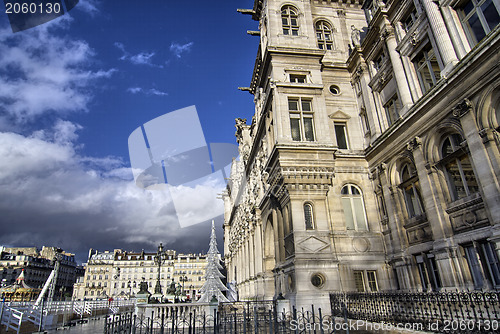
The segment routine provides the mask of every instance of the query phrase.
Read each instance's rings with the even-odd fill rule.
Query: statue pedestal
[[[150,293],[139,293],[137,294],[136,295],[136,303],[139,304],[147,304],[149,300]]]

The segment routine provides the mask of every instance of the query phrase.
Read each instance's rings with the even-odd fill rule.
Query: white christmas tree
[[[207,264],[205,276],[206,281],[200,291],[203,294],[199,300],[200,303],[205,302],[210,302],[214,296],[220,302],[227,302],[229,301],[222,292],[227,290],[227,289],[221,280],[224,276],[220,271],[222,267],[219,261],[219,252],[217,248],[217,244],[215,230],[214,221],[212,221],[212,228],[209,249],[207,255]]]

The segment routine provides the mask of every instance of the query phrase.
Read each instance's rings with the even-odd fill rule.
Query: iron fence
[[[300,334],[316,333],[326,334],[344,332],[336,327],[334,320],[330,315],[324,315],[321,309],[311,306],[311,310],[297,309],[293,308],[290,312],[278,311],[275,302],[242,302],[221,304],[217,310],[213,310],[213,314],[198,311],[194,309],[189,312],[180,312],[175,309],[162,308],[157,312],[152,312],[150,316],[137,316],[130,313],[111,316],[106,319],[104,334],[111,334],[163,334],[172,333],[206,334],[210,333],[245,334],[289,333]]]
[[[420,330],[436,332],[473,333],[498,333],[500,329],[500,292],[496,291],[487,292],[476,291],[472,292],[447,292],[425,293],[360,293],[356,292],[338,293],[330,293],[332,315],[344,315],[348,318],[388,324],[400,328],[416,328]]]

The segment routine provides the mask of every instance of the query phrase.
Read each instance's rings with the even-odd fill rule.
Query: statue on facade
[[[351,37],[352,43],[354,47],[360,47],[360,33],[359,29],[358,29],[353,25],[351,25]]]

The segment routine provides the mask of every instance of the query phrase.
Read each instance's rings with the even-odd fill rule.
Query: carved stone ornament
[[[395,37],[395,33],[394,28],[393,28],[389,26],[385,26],[382,32],[381,31],[381,36],[384,40],[392,36],[393,37]]]
[[[419,34],[417,30],[415,31],[414,31],[410,37],[409,42],[410,40],[410,44],[413,44],[411,45],[416,46],[420,41],[418,37]]]
[[[411,140],[407,145],[407,150],[411,152],[413,151],[422,145],[422,141],[420,137],[417,136]]]
[[[467,98],[460,102],[454,109],[453,107],[452,112],[453,116],[461,118],[463,116],[473,108],[472,102],[468,99]]]
[[[378,168],[378,173],[380,173],[380,174],[384,172],[387,168],[387,167],[386,163],[382,163],[378,166],[377,170]]]

